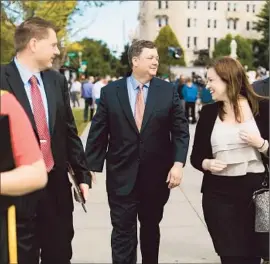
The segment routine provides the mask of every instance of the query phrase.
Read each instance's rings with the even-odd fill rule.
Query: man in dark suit
[[[157,72],[159,61],[157,50],[153,42],[141,40],[133,43],[129,50],[129,61],[132,68],[132,75],[111,83],[102,89],[100,101],[89,132],[86,148],[86,153],[89,169],[94,172],[101,172],[106,157],[107,175],[107,191],[113,229],[111,241],[113,263],[122,264],[126,263],[131,264],[136,262],[137,234],[137,215],[140,222],[140,242],[143,264],[154,264],[158,263],[160,236],[159,224],[162,219],[164,206],[169,198],[170,189],[179,185],[181,180],[188,149],[189,139],[188,124],[181,106],[178,94],[171,84],[154,77]]]
[[[59,53],[56,34],[54,27],[51,23],[39,18],[30,18],[17,27],[15,34],[15,41],[16,56],[10,64],[1,67],[1,87],[13,93],[26,112],[30,120],[41,149],[48,173],[48,184],[44,190],[19,198],[16,204],[17,214],[18,255],[20,264],[39,264],[39,249],[42,264],[69,264],[72,256],[71,242],[74,234],[73,225],[73,204],[71,188],[67,173],[67,161],[72,166],[83,193],[86,199],[91,181],[82,144],[79,138],[70,106],[67,83],[64,76],[50,69],[54,59]]]
[[[255,82],[252,85],[256,93],[263,96],[269,96],[269,77],[266,78]]]

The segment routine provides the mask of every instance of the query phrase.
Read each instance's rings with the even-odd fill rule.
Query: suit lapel
[[[49,123],[49,127],[50,133],[52,136],[55,123],[56,115],[56,101],[55,97],[56,85],[56,81],[57,80],[53,79],[52,73],[51,76],[49,71],[45,71],[40,73],[43,81],[45,91],[47,99],[48,109]]]
[[[120,103],[127,118],[131,125],[137,133],[139,133],[138,129],[136,125],[134,117],[132,111],[129,101],[128,91],[127,86],[127,78],[123,78],[119,84],[118,89],[118,96]]]
[[[33,128],[37,135],[37,130],[29,100],[28,99],[25,89],[24,84],[14,61],[13,61],[7,66],[6,71],[7,81],[10,87],[10,89],[15,96],[16,98],[23,107],[31,123]]]
[[[141,130],[141,134],[142,133],[146,126],[148,121],[149,121],[151,115],[153,111],[155,103],[156,103],[157,91],[158,85],[155,78],[153,78],[150,83],[150,87],[149,87],[145,109],[142,126]]]

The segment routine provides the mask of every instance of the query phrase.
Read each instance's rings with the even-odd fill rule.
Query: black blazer
[[[63,198],[67,192],[66,186],[70,187],[69,180],[67,174],[67,168],[66,163],[69,161],[75,172],[79,183],[86,183],[90,185],[91,179],[90,179],[82,143],[77,134],[77,130],[70,105],[67,82],[64,76],[57,72],[52,70],[48,70],[41,73],[42,78],[44,85],[47,98],[49,115],[49,123],[52,151],[55,165],[49,177],[48,187],[59,195],[63,194]],[[24,109],[29,118],[38,141],[39,142],[38,134],[30,104],[26,94],[24,86],[18,70],[13,60],[10,64],[1,66],[1,88],[13,93]]]
[[[149,180],[149,188],[154,185],[158,188],[159,184],[165,183],[168,172],[174,161],[177,161],[185,163],[188,149],[189,139],[188,123],[183,112],[177,92],[171,84],[162,80],[155,78],[151,80],[149,89],[141,132],[137,129],[130,105],[129,100],[127,86],[127,79],[123,78],[108,85],[101,90],[101,96],[97,111],[93,119],[86,146],[86,153],[89,169],[95,171],[101,172],[103,167],[104,161],[106,158],[107,178],[107,191],[121,195],[127,195],[132,189],[136,180],[139,168],[144,172],[142,172]]]
[[[254,82],[252,85],[256,93],[263,96],[269,96],[269,76],[268,78]]]
[[[213,157],[211,142],[211,136],[212,132],[218,113],[218,102],[213,104],[205,105],[202,109],[199,120],[197,125],[195,134],[193,147],[191,155],[191,162],[192,166],[201,171],[205,174],[209,173],[202,168],[202,161],[205,159],[212,159]],[[263,139],[269,140],[269,100],[265,100],[260,102],[259,107],[259,113],[261,113],[254,118],[256,122],[259,130]],[[269,162],[265,155],[261,155],[265,164]],[[268,157],[269,155],[269,148],[268,150]]]

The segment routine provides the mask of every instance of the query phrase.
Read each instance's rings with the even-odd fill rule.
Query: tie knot
[[[29,80],[30,84],[33,85],[37,85],[38,84],[38,80],[37,80],[36,76],[33,75]]]
[[[139,84],[138,88],[139,88],[140,91],[142,91],[144,86],[143,84]]]

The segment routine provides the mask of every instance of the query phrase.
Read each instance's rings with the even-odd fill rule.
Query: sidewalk
[[[201,199],[200,188],[202,177],[201,173],[192,168],[189,162],[189,155],[188,161],[184,171],[184,178],[181,187],[172,190],[169,201],[165,207],[163,219],[161,225],[160,263],[219,263],[219,259],[214,251],[213,246],[204,222],[201,206]],[[88,213],[86,215],[78,203],[75,206],[74,216],[75,236],[73,242],[73,258],[72,263],[111,263],[111,255],[110,238],[111,230],[110,217],[105,186],[105,172],[97,174],[97,183],[91,190],[87,204]],[[88,132],[90,125],[88,125],[81,138],[84,144],[87,138]],[[191,137],[190,148],[193,144],[193,138],[195,127],[193,124],[190,128]],[[139,248],[138,249],[138,263],[141,263],[141,258]]]

